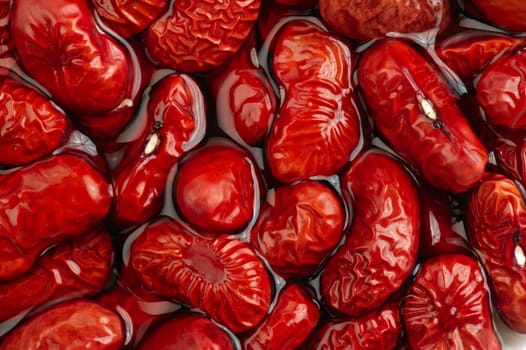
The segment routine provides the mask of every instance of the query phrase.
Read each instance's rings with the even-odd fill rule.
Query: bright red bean
[[[294,20],[285,24],[280,30],[272,45],[272,72],[278,84],[283,90],[281,105],[278,118],[274,121],[266,146],[266,155],[273,177],[280,181],[286,183],[315,176],[327,176],[334,175],[346,164],[360,144],[361,131],[359,114],[355,104],[355,96],[351,79],[354,62],[354,56],[346,43],[314,22],[307,20]]]
[[[131,247],[130,262],[140,281],[148,288],[162,296],[173,298],[191,307],[203,309],[215,320],[223,324],[235,332],[243,332],[257,325],[265,316],[270,304],[271,290],[271,283],[264,264],[247,244],[238,239],[227,235],[211,236],[199,236],[182,223],[168,218],[164,218],[148,225],[144,231],[133,243]]]
[[[252,29],[259,14],[261,0],[227,0],[219,2],[214,0],[189,0],[185,1],[173,1],[171,9],[149,26],[144,37],[144,43],[147,51],[155,62],[162,66],[171,68],[186,72],[200,72],[210,70],[219,66],[224,63],[237,52]]]
[[[475,258],[459,254],[443,254],[430,259],[423,263],[411,284],[402,304],[402,316],[410,349],[435,350],[464,349],[497,350],[502,348],[492,322],[489,294],[481,267]]]
[[[142,133],[138,138],[127,145],[120,163],[112,172],[114,188],[114,198],[112,219],[118,227],[127,227],[139,225],[151,219],[160,212],[164,204],[164,193],[169,173],[183,154],[202,140],[206,126],[206,120],[204,98],[198,86],[192,78],[183,74],[173,74],[167,76],[152,87],[143,117],[147,124]]]
[[[420,219],[420,208],[418,195],[415,183],[410,175],[397,160],[386,154],[377,150],[371,150],[361,154],[341,177],[341,184],[345,199],[352,201],[353,221],[344,243],[329,260],[321,275],[321,293],[330,308],[338,312],[353,317],[361,316],[380,306],[391,296],[396,293],[409,276],[416,262],[419,241]]]
[[[469,242],[478,255],[488,274],[490,286],[493,292],[492,297],[503,320],[515,331],[526,333],[526,243],[526,206],[523,196],[514,182],[500,174],[487,173],[481,182],[475,186],[468,196],[467,211],[467,229]]]
[[[50,157],[17,170],[0,176],[0,205],[3,209],[0,213],[0,281],[16,277],[28,271],[41,253],[47,248],[65,239],[78,236],[89,231],[105,218],[111,207],[111,192],[110,185],[100,171],[83,156],[64,154]]]
[[[433,66],[409,44],[400,40],[383,40],[367,50],[360,60],[358,70],[358,80],[371,116],[380,134],[386,139],[390,146],[411,164],[430,184],[446,191],[456,193],[465,192],[482,177],[488,157],[487,151],[473,132],[467,120],[457,105],[457,101],[447,83]]]
[[[318,304],[314,300],[314,298],[306,288],[299,284],[289,284],[282,289],[277,297],[276,303],[268,315],[258,327],[244,337],[242,344],[242,348],[246,350],[268,350],[297,349],[300,345],[304,343],[317,324],[320,318],[320,312]]]
[[[250,243],[266,260],[276,273],[286,278],[307,277],[315,273],[334,249],[340,240],[346,220],[345,210],[339,197],[325,184],[313,181],[306,181],[291,185],[287,185],[271,190],[267,195],[267,200],[263,203],[256,223],[252,229],[250,237]]]
[[[311,350],[320,350],[373,349],[395,349],[399,341],[400,336],[402,332],[402,326],[399,312],[400,307],[399,302],[390,302],[378,309],[358,318],[339,320],[332,320],[327,323],[320,329],[316,333],[309,342],[306,349]]]
[[[169,2],[168,0],[133,0],[129,1],[125,0],[90,0],[100,16],[103,22],[120,35],[127,38],[131,37],[145,30],[165,9]]]
[[[494,24],[503,28],[518,32],[526,31],[526,3],[521,0],[470,0],[482,13],[490,21]]]
[[[175,317],[161,324],[149,334],[143,342],[139,345],[138,350],[187,350],[191,349],[208,350],[234,350],[233,342],[227,333],[205,316],[200,314],[184,313],[176,314]]]
[[[30,163],[44,156],[48,155],[64,142],[67,135],[68,122],[64,112],[59,109],[49,100],[30,87],[9,78],[5,78],[0,81],[0,164],[11,166],[16,166]]]
[[[46,349],[81,350],[119,350],[124,341],[124,334],[121,320],[117,313],[103,307],[94,302],[80,299],[55,305],[25,323],[10,333],[0,345],[0,350],[42,350]]]
[[[176,206],[187,220],[196,227],[207,232],[233,233],[246,227],[253,216],[259,201],[259,171],[249,152],[226,140],[218,138],[211,140],[204,146],[190,153],[179,166],[175,182],[174,195]]]
[[[103,290],[110,278],[114,254],[110,234],[104,231],[95,231],[69,241],[60,243],[41,257],[29,272],[16,278],[0,284],[0,323],[42,304],[60,298],[91,296]]]
[[[24,70],[47,90],[61,106],[76,113],[89,114],[99,114],[125,107],[129,104],[135,81],[138,70],[134,69],[130,54],[120,43],[100,30],[94,20],[90,9],[85,0],[18,0],[13,4],[10,28],[17,54]]]

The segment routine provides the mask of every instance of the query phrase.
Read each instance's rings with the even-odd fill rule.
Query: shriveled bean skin
[[[10,28],[17,54],[23,68],[27,73],[48,90],[53,97],[62,107],[80,114],[102,114],[113,110],[130,98],[136,76],[129,53],[116,39],[98,29],[90,10],[85,0],[18,0],[13,4]]]
[[[105,231],[94,231],[67,242],[61,242],[51,251],[42,256],[29,272],[19,277],[0,284],[0,323],[9,319],[22,312],[49,301],[63,297],[79,297],[96,294],[104,288],[110,279],[113,260],[113,249],[110,234]]]
[[[285,278],[308,277],[316,272],[327,259],[331,252],[335,249],[343,234],[344,225],[346,220],[345,210],[339,197],[325,184],[310,180],[291,185],[287,185],[272,190],[268,193],[266,201],[262,204],[258,218],[251,231],[250,243],[266,260],[276,273]]]
[[[435,350],[464,349],[501,350],[501,343],[492,322],[489,294],[481,267],[475,258],[460,254],[443,254],[430,259],[424,262],[410,285],[402,305],[402,317],[410,349]]]
[[[488,123],[500,132],[509,133],[524,133],[526,130],[526,119],[525,115],[526,109],[526,79],[523,74],[526,69],[526,49],[523,48],[508,57],[506,56],[487,67],[482,73],[476,85],[476,99],[480,106]]]
[[[273,123],[266,145],[266,156],[273,177],[281,182],[287,183],[316,176],[331,176],[342,168],[360,146],[361,129],[359,112],[355,103],[357,97],[351,80],[354,63],[354,55],[347,43],[317,24],[308,20],[300,19],[288,22],[280,29],[279,34],[274,40],[272,54],[272,72],[277,82],[284,90],[278,117]]]
[[[0,350],[47,350],[51,349],[62,350],[119,350],[124,341],[125,336],[121,319],[118,314],[91,301],[79,299],[72,301],[57,304],[31,319],[10,333],[0,345]]]
[[[143,233],[132,243],[130,259],[131,266],[142,284],[157,294],[175,299],[192,307],[200,308],[206,312],[215,320],[223,324],[234,332],[243,332],[257,325],[264,317],[270,304],[271,286],[269,276],[263,263],[246,243],[226,235],[207,235],[206,237],[198,235],[181,222],[166,218],[162,218],[147,226]]]
[[[405,1],[401,0],[381,0],[375,1],[353,0],[320,0],[319,5],[321,16],[333,29],[352,39],[359,40],[368,40],[382,37],[391,32],[409,33],[430,30],[442,31],[449,24],[451,15],[451,6],[449,0],[432,1],[418,0]]]
[[[261,0],[228,0],[219,2],[214,0],[186,0],[172,2],[172,8],[150,25],[144,36],[144,43],[147,51],[154,61],[160,65],[186,72],[201,72],[210,70],[219,66],[224,63],[237,52],[249,34],[259,14],[261,4]]]
[[[90,0],[104,23],[123,37],[128,38],[139,33],[147,28],[166,8],[169,2],[168,0]]]
[[[526,206],[522,195],[514,182],[500,174],[492,173],[487,173],[479,184],[469,193],[467,207],[467,230],[469,242],[478,255],[488,274],[488,282],[493,292],[492,296],[498,312],[509,327],[518,332],[526,333],[526,271],[524,259],[524,252],[526,248]]]
[[[108,181],[98,169],[84,156],[69,154],[52,156],[12,172],[0,176],[0,205],[3,209],[0,213],[0,282],[27,272],[31,267],[41,252],[52,245],[65,239],[78,236],[89,231],[105,218],[111,207],[111,187]]]
[[[331,321],[325,324],[319,329],[308,343],[307,350],[345,350],[350,348],[355,349],[394,349],[398,343],[403,328],[400,317],[400,304],[397,300],[386,304],[380,308],[358,318]]]
[[[30,87],[9,78],[2,78],[0,82],[0,164],[11,166],[17,166],[30,163],[49,154],[65,141],[69,125],[66,115],[49,100]]]
[[[379,42],[367,50],[361,58],[358,67],[358,80],[371,116],[380,134],[385,138],[392,148],[411,164],[430,184],[448,192],[457,193],[465,192],[482,177],[488,157],[488,152],[472,130],[467,120],[457,105],[457,101],[446,81],[430,63],[405,41],[388,39]]]
[[[409,174],[398,161],[385,153],[377,150],[370,150],[361,154],[341,177],[340,181],[345,198],[352,201],[353,214],[354,218],[345,242],[327,264],[321,275],[321,293],[331,310],[353,317],[359,317],[380,306],[402,286],[409,276],[416,262],[418,250],[420,223],[420,206],[416,185]]]

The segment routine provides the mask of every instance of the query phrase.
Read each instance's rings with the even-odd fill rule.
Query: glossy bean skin
[[[102,173],[84,156],[69,154],[52,156],[0,176],[0,206],[5,209],[0,213],[0,282],[15,277],[28,271],[41,253],[47,248],[67,238],[73,238],[89,231],[105,218],[111,207],[111,187]]]
[[[206,126],[206,120],[204,98],[197,84],[190,76],[183,74],[170,74],[162,79],[152,87],[146,106],[143,117],[146,121],[146,125],[140,136],[135,140],[127,144],[121,161],[112,172],[114,191],[112,218],[114,224],[121,228],[137,226],[151,219],[160,212],[164,204],[164,193],[169,173],[183,155],[203,139]]]
[[[478,255],[488,274],[490,287],[493,292],[492,296],[498,312],[509,327],[518,332],[526,333],[526,274],[523,261],[523,255],[526,248],[524,241],[524,235],[526,224],[526,206],[522,195],[515,183],[502,175],[494,173],[487,173],[481,182],[470,191],[467,204],[467,229],[469,242]]]
[[[451,253],[457,253],[471,255],[472,251],[465,237],[464,227],[457,216],[460,208],[454,208],[452,201],[448,193],[434,189],[429,186],[423,186],[420,190],[421,216],[421,227],[419,255],[421,259],[427,259],[434,256]]]
[[[104,23],[120,35],[126,38],[131,37],[143,31],[165,10],[169,2],[168,0],[134,0],[130,1],[114,0],[91,0],[91,2]]]
[[[277,98],[265,71],[257,59],[256,39],[254,30],[239,52],[229,61],[210,74],[210,88],[215,104],[218,126],[234,140],[252,146],[257,146],[261,144],[268,133],[277,109]]]
[[[181,222],[166,218],[162,218],[148,225],[142,234],[132,243],[130,263],[142,284],[157,294],[177,300],[192,307],[199,308],[234,332],[243,332],[257,325],[265,316],[270,303],[271,293],[271,283],[265,266],[248,245],[236,238],[232,238],[227,235],[211,236],[200,236],[194,232]]]
[[[320,328],[309,341],[306,350],[325,350],[329,349],[333,350],[358,349],[395,349],[399,341],[403,328],[400,317],[400,304],[397,300],[386,304],[378,309],[358,318],[345,319],[339,320],[337,319],[329,321]]]
[[[45,350],[49,349],[66,350],[119,350],[125,338],[121,320],[117,313],[105,308],[94,302],[80,299],[55,305],[34,317],[10,333],[0,345],[0,350]]]
[[[62,242],[41,257],[28,273],[0,284],[0,323],[42,304],[61,298],[90,296],[102,291],[110,279],[113,262],[113,248],[109,232],[97,230],[69,241]]]
[[[47,90],[62,107],[80,114],[102,114],[116,109],[128,102],[136,78],[129,52],[113,38],[98,29],[86,1],[81,0],[20,0],[13,4],[10,28],[18,57],[24,70]]]
[[[482,73],[476,85],[476,99],[479,104],[488,123],[499,131],[506,133],[517,133],[526,131],[526,118],[523,116],[526,109],[526,94],[524,87],[526,80],[523,72],[526,67],[526,49],[520,49],[512,55],[508,57],[504,57],[486,68]]]
[[[346,216],[345,210],[339,198],[328,185],[315,181],[310,180],[280,187],[268,192],[266,201],[262,204],[258,218],[251,231],[250,243],[266,260],[276,273],[285,278],[308,277],[316,272],[334,249],[342,237]]]
[[[172,8],[150,25],[144,36],[144,43],[147,51],[153,60],[161,66],[176,69],[183,72],[201,72],[213,69],[224,63],[237,52],[249,34],[259,14],[261,4],[260,0],[243,1],[239,0],[228,0],[220,3],[212,0],[197,1],[196,0],[171,2]]]
[[[272,45],[272,73],[283,94],[279,111],[279,117],[274,121],[266,146],[266,157],[273,177],[283,183],[287,183],[316,176],[331,176],[342,168],[351,157],[352,153],[360,146],[361,130],[359,113],[355,104],[355,94],[351,79],[352,70],[354,65],[354,55],[347,44],[315,22],[304,19],[291,20],[282,26]]]
[[[124,321],[124,325],[127,336],[122,349],[136,349],[138,345],[142,340],[153,328],[158,323],[168,318],[172,314],[180,309],[180,305],[154,294],[142,285],[133,270],[127,265],[123,263],[118,272],[118,278],[112,287],[97,297],[96,301],[102,305],[117,312]]]
[[[329,260],[321,275],[321,293],[330,308],[339,313],[354,317],[359,317],[382,305],[388,298],[396,293],[409,276],[416,262],[419,242],[420,218],[420,205],[416,185],[406,169],[395,159],[383,152],[373,149],[362,153],[341,177],[340,181],[345,200],[351,201],[353,212],[353,221],[347,234],[345,242]]]
[[[218,138],[209,141],[206,145],[190,153],[179,166],[174,187],[174,196],[176,206],[186,220],[199,229],[207,232],[234,233],[246,227],[257,209],[257,204],[259,200],[259,171],[249,152],[224,138]]]
[[[0,164],[11,166],[17,166],[30,163],[49,154],[65,141],[68,131],[69,124],[65,113],[45,97],[32,88],[9,78],[3,78],[0,82]]]
[[[501,349],[501,345],[492,322],[489,293],[481,267],[475,258],[460,254],[445,254],[431,258],[423,263],[413,280],[404,299],[402,309],[402,316],[408,341],[412,349],[434,349],[441,350],[462,348],[496,350]]]
[[[161,350],[186,350],[190,349],[211,350],[234,350],[233,343],[228,334],[205,316],[200,314],[186,313],[181,313],[176,315],[171,319],[164,322],[154,329],[137,348],[139,350],[148,350],[152,349]]]
[[[492,23],[500,27],[513,31],[526,31],[526,4],[520,0],[470,0],[485,17]]]
[[[309,291],[303,286],[299,284],[288,284],[282,289],[277,297],[277,302],[262,323],[255,329],[245,336],[242,342],[242,348],[248,350],[266,350],[297,349],[304,343],[317,324],[320,318],[320,313],[319,306]]]
[[[512,52],[519,47],[524,45],[524,41],[518,38],[502,34],[477,30],[469,30],[448,37],[438,42],[436,49],[437,54],[444,62],[450,68],[462,79],[466,81],[471,81],[476,75],[481,73],[484,69],[501,55]]]
[[[380,134],[386,139],[390,146],[413,166],[429,184],[449,192],[456,193],[465,192],[482,177],[488,157],[487,151],[472,130],[467,120],[457,105],[457,101],[447,83],[433,66],[405,41],[388,39],[379,42],[365,52],[358,65],[358,80],[371,116]]]
[[[362,1],[356,2],[349,0],[320,0],[319,5],[321,16],[334,30],[352,39],[365,41],[385,36],[390,32],[415,33],[433,30],[440,31],[444,30],[450,22],[451,12],[451,5],[449,0],[430,2],[421,0],[403,1],[382,0],[373,2]]]
[[[518,140],[498,139],[492,150],[495,156],[498,169],[509,177],[518,181],[525,185],[526,183],[526,142],[523,140]]]

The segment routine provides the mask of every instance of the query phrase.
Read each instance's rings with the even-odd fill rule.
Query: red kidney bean
[[[111,201],[111,189],[109,183],[98,169],[84,157],[68,154],[52,156],[12,172],[0,176],[0,205],[3,209],[0,213],[0,282],[15,277],[28,271],[41,253],[47,248],[65,239],[78,236],[89,231],[105,218],[110,209]]]
[[[416,186],[410,175],[397,160],[386,154],[377,150],[370,150],[361,154],[341,177],[341,186],[346,200],[350,201],[353,209],[353,221],[344,243],[330,259],[321,274],[321,293],[331,310],[353,317],[361,316],[380,306],[402,286],[409,276],[416,262],[419,241],[420,219],[420,205]]]
[[[130,258],[131,266],[142,283],[148,288],[162,296],[173,298],[191,307],[199,308],[206,312],[215,320],[226,326],[234,332],[242,333],[257,325],[265,316],[270,304],[271,290],[271,283],[265,266],[248,245],[240,240],[227,235],[211,236],[201,236],[193,232],[184,223],[166,218],[162,218],[148,225],[144,231],[132,244]]]
[[[486,349],[497,350],[501,349],[501,345],[492,322],[489,294],[482,270],[476,259],[465,255],[457,254],[443,254],[425,261],[414,278],[404,299],[402,307],[402,317],[406,332],[406,336],[411,349]]]
[[[153,86],[147,102],[144,118],[147,124],[141,135],[135,140],[127,144],[121,161],[112,173],[114,187],[113,222],[119,227],[127,227],[139,225],[159,214],[164,204],[164,193],[169,173],[183,154],[202,140],[206,126],[206,120],[204,98],[197,84],[190,76],[183,74],[170,74]]]
[[[469,242],[478,255],[488,274],[490,286],[493,292],[492,296],[498,312],[509,327],[518,332],[526,333],[526,261],[525,254],[526,244],[524,243],[526,223],[526,207],[523,196],[514,182],[500,174],[487,173],[481,182],[470,191],[467,204],[467,230]]]
[[[446,191],[456,193],[465,192],[482,177],[488,157],[487,151],[473,132],[468,122],[457,105],[457,101],[446,82],[431,64],[406,42],[399,40],[383,40],[367,50],[359,61],[358,72],[359,85],[376,127],[392,148],[411,164],[430,184]]]
[[[272,72],[282,92],[282,100],[278,118],[274,121],[266,146],[266,156],[272,175],[279,181],[287,183],[316,176],[329,176],[334,174],[346,164],[354,151],[360,147],[360,119],[355,103],[355,95],[351,81],[354,57],[348,45],[316,23],[305,19],[289,21],[281,28],[272,45]]]

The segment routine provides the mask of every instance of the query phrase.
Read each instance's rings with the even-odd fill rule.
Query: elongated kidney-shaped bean
[[[160,212],[164,203],[164,194],[166,182],[170,171],[184,153],[200,142],[204,135],[206,124],[205,108],[203,95],[194,80],[186,74],[173,74],[164,78],[153,87],[148,100],[145,113],[146,126],[140,137],[127,145],[121,162],[112,173],[114,188],[113,220],[120,227],[132,226],[141,224],[152,218]]]
[[[344,166],[360,143],[360,121],[358,112],[354,103],[355,96],[351,80],[354,58],[348,45],[337,37],[313,22],[306,20],[295,20],[289,22],[282,27],[274,41],[272,53],[272,72],[283,92],[279,117],[274,121],[266,146],[266,155],[273,177],[282,182],[291,182],[316,176],[329,176],[334,174]]]
[[[154,292],[166,297],[171,297],[192,307],[200,308],[205,311],[214,319],[236,332],[243,332],[257,325],[265,316],[270,303],[271,290],[270,279],[263,263],[246,243],[226,235],[201,237],[180,222],[166,218],[162,218],[147,226],[132,244],[130,258],[131,266],[143,284]]]
[[[377,150],[370,150],[360,155],[349,169],[341,177],[341,186],[348,201],[352,198],[353,222],[345,242],[327,264],[321,275],[321,293],[330,308],[344,314],[355,317],[360,316],[378,307],[394,294],[407,279],[416,261],[419,241],[420,217],[420,208],[417,190],[412,178],[399,162],[390,156]]]
[[[448,85],[433,66],[409,44],[399,40],[383,40],[367,50],[359,61],[358,74],[359,84],[370,113],[378,130],[393,148],[397,152],[403,157],[432,185],[453,193],[465,192],[482,177],[488,156],[486,150],[471,129]]]
[[[70,154],[64,154],[50,157],[17,170],[0,176],[0,205],[3,209],[0,213],[0,281],[15,277],[29,270],[41,252],[52,245],[65,239],[81,235],[94,227],[108,214],[111,204],[111,189],[109,183],[87,158]]]
[[[487,173],[481,182],[475,186],[469,194],[467,208],[467,229],[469,242],[477,253],[489,276],[489,284],[493,292],[492,297],[503,320],[515,331],[526,333],[526,206],[522,195],[515,183],[501,174]]]
[[[457,254],[444,254],[429,259],[422,264],[407,292],[402,307],[402,316],[408,341],[412,349],[435,350],[463,349],[499,350],[501,346],[492,322],[489,294],[481,267],[476,259],[465,255]]]
[[[25,71],[50,92],[54,99],[62,106],[77,113],[92,114],[108,112],[129,101],[137,71],[133,69],[133,63],[127,51],[115,39],[101,31],[98,27],[85,0],[19,0],[14,3],[10,28],[18,56]]]
[[[0,346],[0,350],[20,350],[63,349],[88,350],[118,350],[123,343],[125,335],[123,329],[121,320],[117,313],[105,308],[94,302],[78,299],[53,306],[25,323],[9,334]]]
[[[93,295],[101,291],[105,286],[110,278],[113,259],[113,249],[110,235],[104,231],[94,231],[80,237],[59,244],[53,249],[40,258],[30,271],[19,277],[0,284],[0,304],[4,307],[0,308],[0,322],[7,320],[26,310],[57,298],[66,297],[79,297],[87,295]]]

